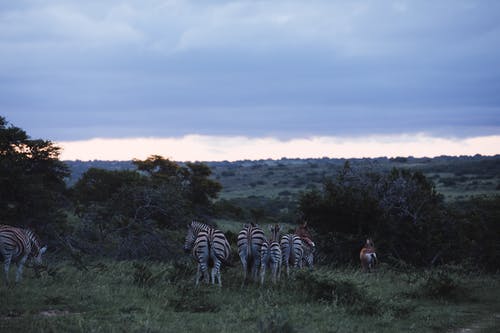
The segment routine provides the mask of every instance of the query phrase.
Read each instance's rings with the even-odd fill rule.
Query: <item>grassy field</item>
[[[397,271],[383,265],[375,273],[365,274],[354,268],[337,269],[329,267],[320,267],[313,272],[299,271],[275,286],[266,284],[262,287],[255,284],[241,285],[241,271],[239,266],[223,269],[223,289],[213,286],[193,287],[194,265],[189,260],[173,263],[161,263],[101,261],[88,262],[88,270],[78,270],[69,262],[54,262],[37,277],[32,270],[27,269],[25,279],[19,285],[7,287],[4,283],[0,288],[0,332],[407,332],[451,332],[478,322],[486,332],[498,331],[500,324],[497,320],[485,320],[500,312],[500,281],[496,275],[480,275],[455,267],[448,267],[432,271]]]

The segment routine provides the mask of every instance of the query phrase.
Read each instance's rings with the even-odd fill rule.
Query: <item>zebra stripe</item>
[[[264,282],[265,274],[267,266],[270,266],[272,273],[272,282],[275,283],[280,277],[281,272],[282,254],[280,245],[279,241],[279,232],[280,228],[279,224],[274,226],[270,226],[271,236],[270,240],[265,240],[261,247],[261,284],[265,283]]]
[[[302,267],[302,259],[303,253],[302,242],[299,236],[292,234],[285,234],[281,239],[282,262],[286,267],[287,275],[289,275],[290,266],[295,267]]]
[[[303,255],[302,260],[303,264],[308,265],[306,266],[310,268],[308,269],[313,269],[314,261],[314,254],[316,250],[315,243],[308,238],[301,238],[302,242]]]
[[[6,280],[9,283],[9,271],[11,262],[14,261],[18,265],[15,282],[20,282],[24,265],[28,258],[33,258],[36,265],[42,265],[42,256],[48,247],[41,247],[39,239],[34,232],[28,229],[23,229],[6,225],[0,225],[0,252],[4,259],[4,268]]]
[[[242,263],[244,276],[243,283],[247,278],[247,274],[250,273],[253,280],[257,279],[258,270],[261,263],[260,250],[263,243],[266,239],[262,229],[253,223],[250,225],[245,225],[243,230],[240,231],[238,235],[238,239],[237,243],[239,256]]]
[[[295,230],[295,234],[301,238],[303,251],[302,263],[304,263],[311,269],[313,268],[314,260],[314,253],[316,249],[315,244],[311,239],[312,239],[311,235],[309,231],[307,221],[303,222],[305,223],[299,224]]]
[[[211,275],[211,283],[214,285],[217,279],[219,286],[222,286],[221,275],[220,271],[222,263],[227,262],[230,254],[230,246],[223,232],[205,224],[194,221],[188,225],[188,230],[185,242],[184,249],[187,253],[192,250],[192,254],[198,265],[195,285],[198,285],[200,278],[203,278],[207,284],[209,281],[208,269],[212,266]]]

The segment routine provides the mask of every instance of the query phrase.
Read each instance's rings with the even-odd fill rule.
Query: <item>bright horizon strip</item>
[[[493,155],[500,154],[500,135],[484,136],[465,138],[451,138],[435,137],[424,134],[403,134],[401,135],[377,135],[361,137],[349,137],[315,136],[285,140],[270,137],[254,138],[242,136],[225,136],[187,135],[182,137],[162,138],[99,138],[77,141],[60,141],[55,143],[63,149],[60,158],[64,160],[122,160],[145,159],[152,155],[160,155],[175,161],[229,161],[292,158],[320,158],[327,157],[332,158],[395,157],[399,156],[430,157],[445,155],[454,156],[479,154],[484,155]]]

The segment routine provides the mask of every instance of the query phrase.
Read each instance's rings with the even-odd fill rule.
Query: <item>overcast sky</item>
[[[323,137],[344,138],[422,136],[459,141],[479,137],[493,137],[500,144],[500,0],[405,0],[251,1],[205,1],[183,0],[91,1],[18,0],[0,2],[0,114],[35,137],[66,143],[97,138],[121,139],[134,138],[183,138],[194,135],[205,137],[286,140]]]

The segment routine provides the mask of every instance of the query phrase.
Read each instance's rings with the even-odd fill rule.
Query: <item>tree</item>
[[[347,163],[334,179],[324,181],[322,190],[315,190],[303,193],[299,200],[299,210],[304,217],[319,234],[322,247],[338,262],[351,262],[356,259],[363,241],[369,236],[374,238],[384,257],[398,260],[417,265],[427,265],[435,262],[447,248],[453,246],[450,229],[453,229],[453,222],[446,218],[446,210],[441,196],[436,192],[433,184],[422,173],[395,169],[387,174],[355,170]]]
[[[216,197],[221,185],[207,178],[211,175],[211,170],[202,163],[190,163],[186,167],[157,155],[153,155],[145,160],[133,160],[138,170],[128,171],[110,171],[92,168],[85,172],[72,189],[74,201],[84,222],[79,231],[80,239],[90,241],[87,248],[122,258],[142,258],[146,257],[160,259],[167,247],[161,236],[165,229],[175,229],[195,217],[199,217],[200,212],[206,212],[212,205],[211,198]]]
[[[0,219],[3,223],[25,227],[31,227],[40,232],[48,227],[57,228],[63,227],[64,221],[61,209],[65,201],[64,199],[65,185],[64,178],[69,175],[68,169],[64,163],[59,160],[60,148],[54,145],[51,141],[39,139],[31,139],[24,130],[9,123],[4,117],[0,117]]]

